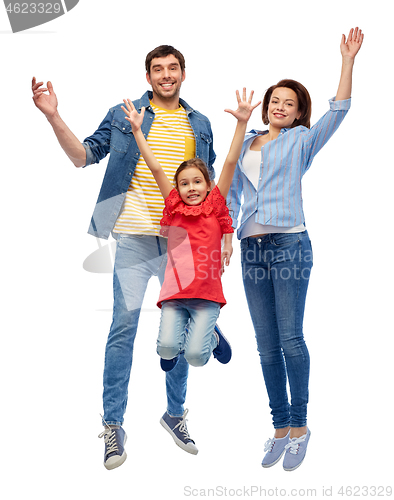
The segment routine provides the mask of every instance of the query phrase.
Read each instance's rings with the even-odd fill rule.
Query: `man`
[[[113,317],[105,353],[103,404],[104,409],[103,424],[105,428],[99,437],[105,437],[105,467],[109,470],[119,466],[127,459],[124,447],[126,435],[122,427],[126,407],[133,348],[142,303],[149,279],[156,274],[163,283],[166,261],[166,239],[158,235],[164,204],[159,190],[139,151],[127,120],[120,104],[111,108],[95,133],[81,143],[62,120],[57,110],[57,99],[50,82],[44,87],[33,78],[32,86],[34,103],[46,116],[66,154],[77,168],[100,162],[109,152],[111,154],[88,232],[97,237],[107,239],[111,232],[117,242],[114,272],[114,304]],[[213,164],[215,159],[212,143],[212,133],[209,120],[179,98],[181,85],[185,78],[185,62],[182,54],[171,46],[164,45],[153,50],[146,57],[146,78],[152,89],[133,103],[136,109],[146,108],[142,131],[171,180],[180,162],[198,156],[207,163],[212,180],[214,176]],[[184,406],[188,372],[188,365],[182,355],[176,366],[166,374],[167,410],[160,422],[181,448],[190,453],[197,454],[197,449],[187,430]],[[223,363],[228,362],[231,350],[217,326],[216,334],[221,344],[213,353]]]

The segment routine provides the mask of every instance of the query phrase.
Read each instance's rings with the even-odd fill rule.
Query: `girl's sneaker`
[[[287,435],[283,438],[276,438],[268,439],[265,444],[264,451],[267,452],[262,462],[262,467],[266,468],[270,467],[276,464],[281,458],[285,452],[286,445],[290,442],[289,441],[290,430]]]
[[[299,438],[292,438],[286,446],[286,453],[284,458],[283,465],[284,470],[288,471],[292,471],[299,467],[303,461],[306,453],[309,440],[311,433],[308,427],[307,433]]]
[[[214,328],[214,333],[217,339],[218,343],[217,347],[213,351],[213,355],[219,362],[223,364],[227,364],[231,359],[232,353],[231,347],[228,341],[224,336],[217,324],[216,324]]]
[[[179,355],[178,355],[174,358],[166,360],[168,359],[166,359],[160,358],[160,364],[163,371],[168,372],[172,370],[177,364],[179,359]]]

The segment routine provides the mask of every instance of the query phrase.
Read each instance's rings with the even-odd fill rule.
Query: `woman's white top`
[[[250,217],[246,222],[243,228],[242,234],[242,238],[260,234],[277,233],[296,233],[305,231],[305,225],[303,224],[291,227],[284,227],[260,224],[255,222],[253,217]],[[245,174],[256,189],[257,190],[260,176],[261,162],[261,150],[254,151],[250,149],[250,144],[246,151],[243,160],[243,166]]]

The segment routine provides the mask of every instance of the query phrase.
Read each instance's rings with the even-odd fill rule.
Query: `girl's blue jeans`
[[[265,384],[267,389],[273,422],[275,428],[302,427],[306,425],[307,419],[308,388],[310,363],[309,354],[303,336],[303,322],[305,303],[312,263],[312,250],[308,232],[298,233],[274,233],[256,237],[248,237],[241,240],[241,256],[243,280],[247,301],[255,332]],[[289,404],[286,386],[288,380],[292,400]]]
[[[159,335],[157,341],[157,352],[164,359],[172,359],[183,351],[186,361],[193,366],[202,366],[207,363],[213,351],[217,346],[217,341],[214,331],[215,324],[220,312],[220,304],[209,300],[190,298],[191,299],[168,300],[163,302]],[[185,328],[189,322],[187,334]]]
[[[149,279],[153,276],[157,276],[162,284],[167,258],[167,240],[161,237],[145,235],[119,235],[117,240],[113,281],[114,298],[113,319],[106,345],[104,375],[103,379],[104,389],[103,394],[104,420],[109,424],[122,425],[128,397],[128,387],[133,355],[133,349],[142,303]],[[167,406],[168,413],[173,416],[182,416],[184,412],[184,404],[186,396],[188,369],[188,365],[182,354],[178,363],[174,369],[166,374]]]

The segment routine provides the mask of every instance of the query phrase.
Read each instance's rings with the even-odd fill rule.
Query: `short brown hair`
[[[273,91],[277,88],[288,88],[292,90],[296,93],[298,101],[298,109],[301,113],[300,118],[295,120],[290,127],[291,128],[301,125],[310,128],[310,122],[312,107],[311,99],[309,93],[305,87],[297,81],[288,79],[283,79],[276,84],[270,87],[266,92],[264,96],[262,108],[262,120],[265,125],[269,125],[268,112],[268,107]]]
[[[146,72],[150,75],[150,70],[152,59],[157,58],[166,57],[170,55],[174,55],[179,62],[182,73],[185,69],[185,61],[184,57],[181,52],[180,52],[172,46],[168,45],[162,45],[157,47],[147,54],[146,58],[145,63]]]
[[[178,189],[178,178],[180,173],[184,170],[188,168],[194,167],[199,169],[203,175],[204,178],[209,186],[211,182],[207,166],[204,161],[199,158],[192,158],[180,164],[174,176],[173,182],[176,189]]]

